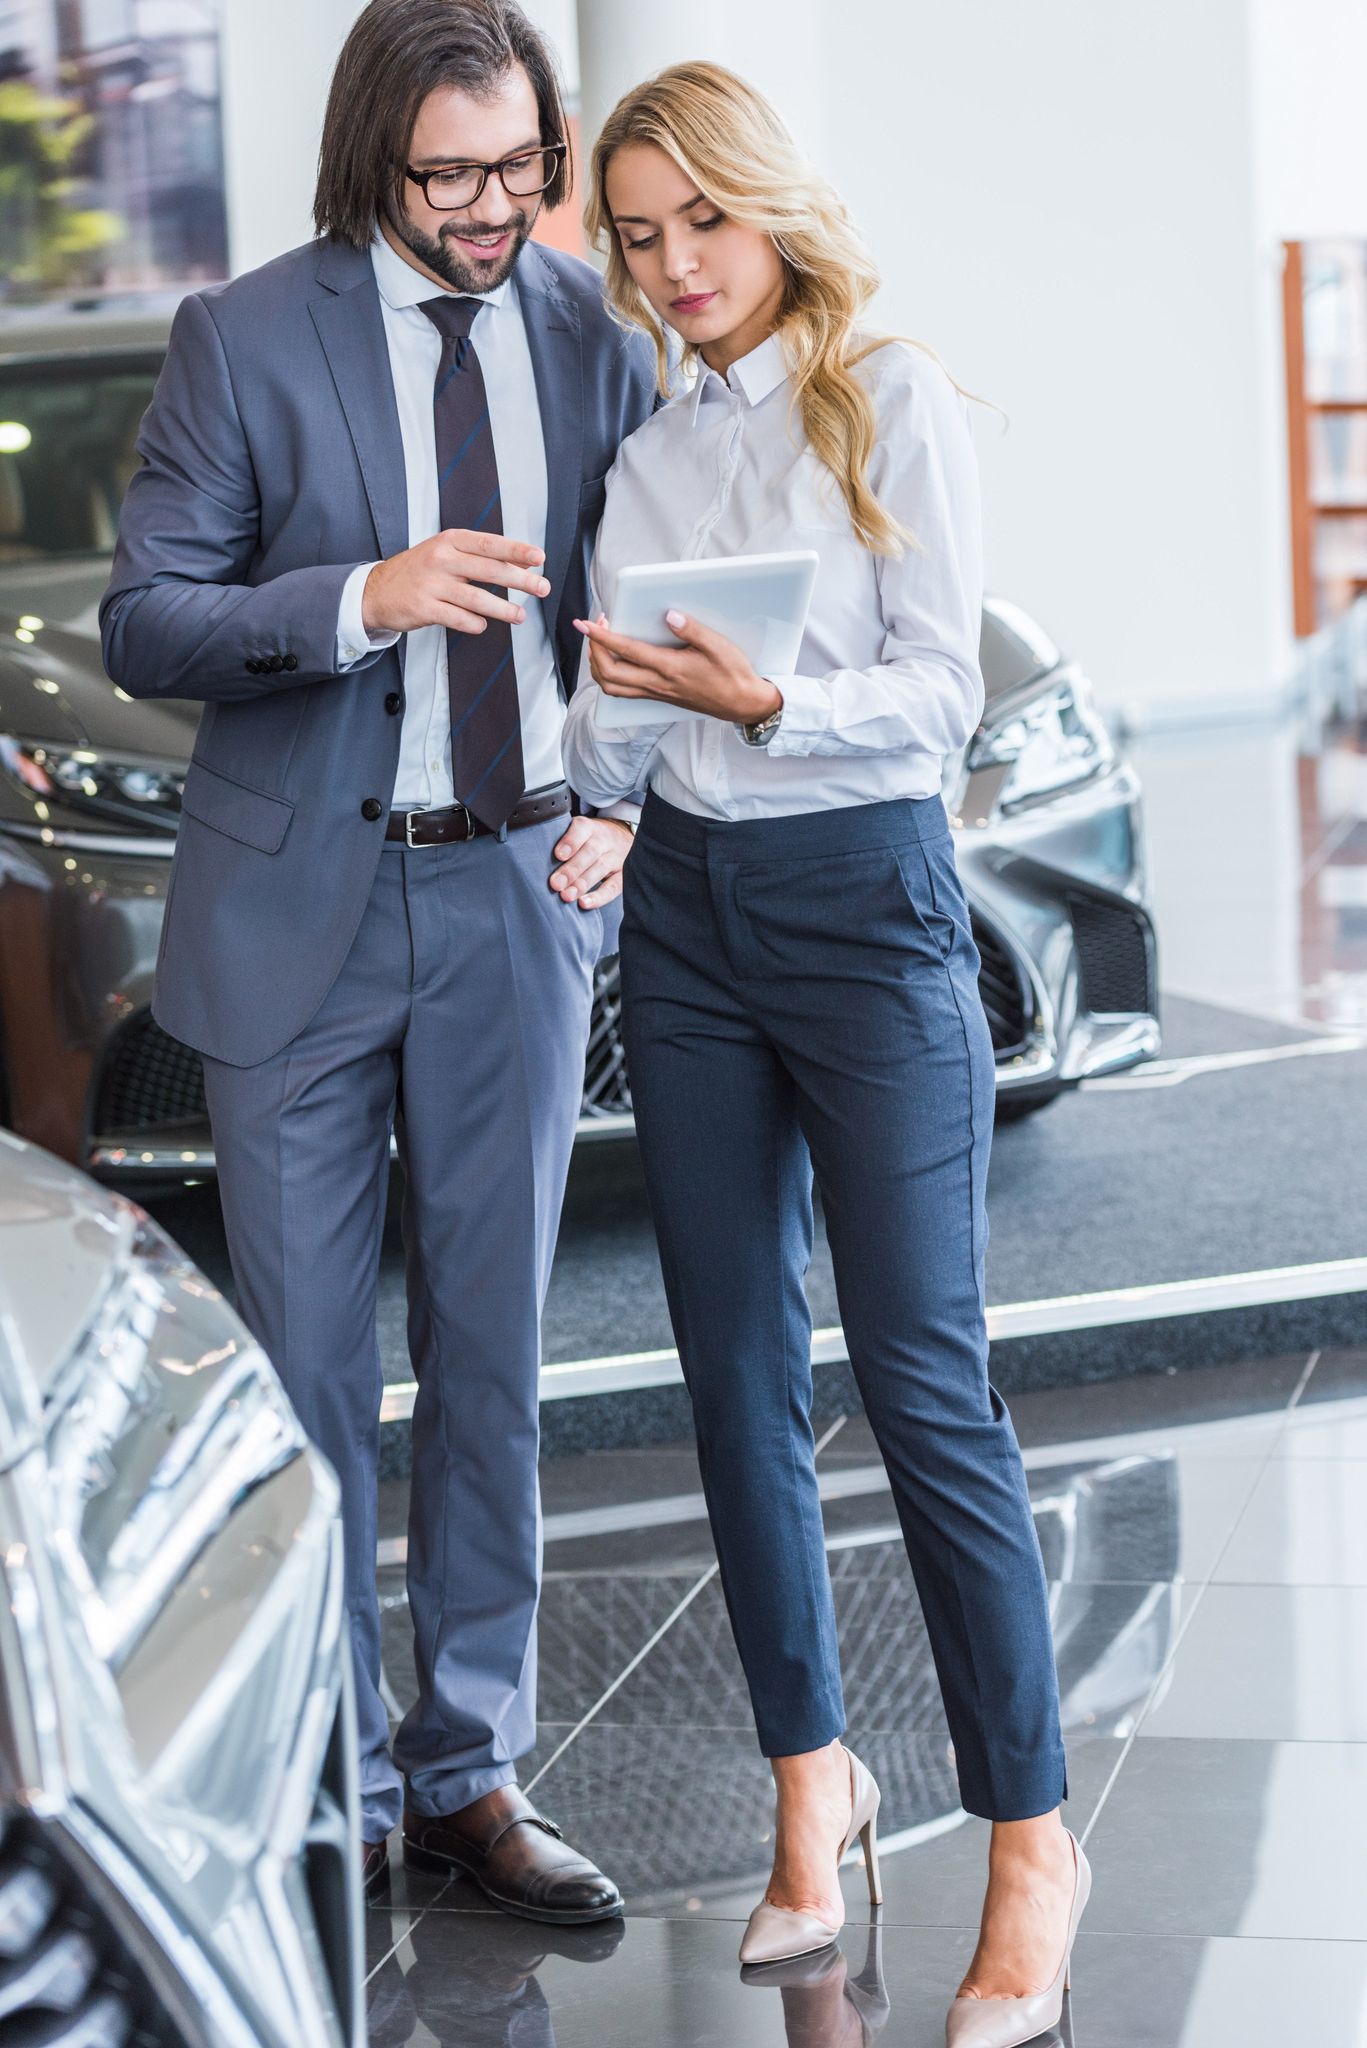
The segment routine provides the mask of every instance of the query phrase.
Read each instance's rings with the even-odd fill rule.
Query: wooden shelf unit
[[[1367,516],[1367,490],[1350,497],[1315,499],[1311,489],[1311,437],[1314,421],[1320,417],[1367,417],[1367,397],[1312,398],[1308,395],[1306,374],[1304,245],[1297,241],[1284,242],[1283,293],[1294,626],[1298,638],[1310,634],[1327,621],[1322,616],[1316,573],[1318,523],[1322,521]],[[1355,596],[1367,592],[1367,563],[1361,575],[1346,574],[1335,578],[1335,584]],[[1367,387],[1367,362],[1363,382]]]

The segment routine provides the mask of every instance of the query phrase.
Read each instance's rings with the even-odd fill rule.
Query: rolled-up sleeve
[[[899,351],[878,384],[879,435],[869,467],[869,482],[883,507],[912,531],[916,541],[899,556],[879,556],[877,576],[885,633],[880,662],[865,668],[837,668],[825,674],[771,675],[783,698],[783,716],[769,747],[771,757],[878,755],[913,748],[944,757],[962,746],[978,725],[984,701],[979,655],[983,585],[980,494],[976,459],[965,403],[945,373],[929,362],[911,367]]]

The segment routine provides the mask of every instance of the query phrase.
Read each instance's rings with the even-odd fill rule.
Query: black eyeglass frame
[[[421,188],[425,201],[432,210],[446,213],[459,211],[479,200],[491,175],[497,173],[508,198],[532,197],[547,190],[553,182],[568,151],[568,143],[541,143],[533,149],[519,151],[494,163],[457,162],[425,171],[416,171],[410,166],[405,166],[405,176]],[[480,172],[479,183],[472,194],[449,207],[437,206],[431,201],[428,188],[430,179],[457,171]],[[538,153],[555,159],[552,170],[542,185],[525,192],[513,192],[506,183],[503,175],[506,167]]]

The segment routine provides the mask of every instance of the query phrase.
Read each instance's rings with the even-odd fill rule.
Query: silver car
[[[149,1010],[169,864],[200,707],[170,700],[133,700],[114,688],[102,670],[95,613],[107,580],[123,491],[137,462],[134,442],[163,357],[170,316],[105,313],[13,328],[0,340],[0,1121],[107,1179],[161,1183],[205,1175],[214,1165],[198,1056],[160,1031]],[[1036,1108],[1078,1080],[1136,1062],[1159,1048],[1154,937],[1148,906],[1140,789],[1095,710],[1086,678],[1021,611],[995,597],[984,607],[981,646],[988,707],[967,753],[948,764],[946,784],[982,965],[981,988],[996,1051],[998,1101],[1006,1114]],[[616,963],[600,968],[582,1102],[582,1134],[629,1131],[632,1099],[620,1035]]]
[[[354,1746],[336,1479],[306,1443],[270,1366],[213,1287],[133,1204],[8,1134],[0,1134],[0,1930],[0,2040],[76,2048],[359,2048],[364,2039]]]

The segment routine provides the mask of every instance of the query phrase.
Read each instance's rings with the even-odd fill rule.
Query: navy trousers
[[[1046,1585],[1019,1450],[1006,1406],[988,1380],[984,1310],[985,1188],[994,1106],[994,1058],[977,988],[978,959],[941,801],[898,801],[755,821],[710,822],[650,796],[627,870],[621,945],[624,1025],[640,1145],[676,1339],[695,1415],[703,1480],[724,1592],[766,1756],[806,1753],[843,1733],[845,1718],[811,1427],[810,1315],[802,1283],[812,1252],[812,1172],[820,1189],[849,1357],[890,1481],[943,1693],[964,1807],[988,1819],[1022,1819],[1052,1810],[1067,1793]]]
[[[354,1650],[364,1836],[377,1841],[396,1823],[404,1795],[424,1815],[454,1811],[516,1777],[516,1761],[534,1746],[541,1533],[537,1475],[539,1328],[581,1098],[595,965],[618,915],[566,906],[548,887],[563,818],[494,838],[422,849],[385,845],[361,924],[338,979],[305,1030],[278,1055],[247,1069],[203,1061],[227,1237],[242,1317],[272,1358],[303,1424],[341,1479],[346,1589]],[[393,1743],[380,1693],[380,1631],[375,1572],[381,1370],[375,1308],[392,1133],[397,1118],[404,1174],[409,1344],[418,1387],[412,1427],[408,1578],[419,1692]]]

